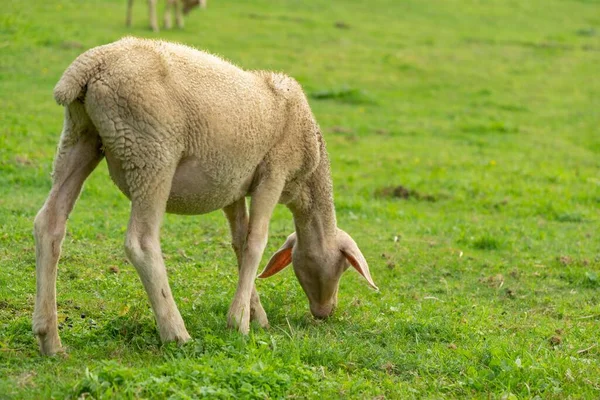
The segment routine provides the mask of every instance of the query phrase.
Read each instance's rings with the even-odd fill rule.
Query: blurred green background
[[[40,2],[3,1],[0,13],[0,398],[197,398],[600,398],[600,348],[598,344],[600,269],[599,209],[600,203],[600,2],[596,0],[265,1],[211,0],[206,10],[194,10],[187,16],[185,29],[149,31],[146,1],[136,1],[132,28],[125,27],[126,0],[52,0]],[[368,260],[380,293],[372,292],[355,272],[342,278],[338,311],[326,322],[312,320],[306,299],[291,270],[257,284],[272,327],[266,331],[254,326],[248,339],[225,329],[226,314],[238,279],[226,221],[220,212],[198,217],[166,216],[162,234],[162,244],[176,301],[194,341],[180,348],[160,343],[145,292],[122,250],[129,203],[110,181],[104,162],[91,176],[69,221],[59,268],[58,289],[60,333],[68,354],[53,358],[40,357],[30,328],[35,292],[35,263],[32,223],[49,190],[52,160],[61,129],[63,110],[53,102],[52,89],[66,67],[83,51],[128,35],[177,41],[215,53],[245,68],[283,71],[302,83],[326,138],[331,158],[339,225],[355,238]],[[265,260],[294,229],[289,211],[279,206],[274,216]],[[159,22],[164,4],[159,0]]]

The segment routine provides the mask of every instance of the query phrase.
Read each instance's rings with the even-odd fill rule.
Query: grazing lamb
[[[183,15],[187,15],[192,9],[198,6],[202,8],[206,8],[207,0],[166,0],[166,5],[164,17],[164,27],[169,30],[172,26],[172,20],[171,9],[175,10],[177,28],[183,28],[184,24],[183,19]],[[157,0],[148,0],[150,26],[153,31],[157,32],[159,31],[157,19],[156,4]],[[133,0],[128,0],[128,3],[126,19],[126,25],[131,27],[132,17]]]
[[[296,275],[308,298],[312,315],[321,318],[329,316],[336,306],[339,279],[350,263],[375,288],[366,260],[352,238],[336,226],[329,161],[323,138],[301,87],[295,80],[282,74],[263,71],[245,71],[217,57],[182,45],[130,37],[86,51],[69,66],[54,89],[55,100],[65,107],[64,125],[54,163],[53,185],[47,200],[35,219],[37,292],[32,330],[38,337],[42,353],[51,355],[62,349],[57,328],[56,284],[57,265],[65,232],[65,224],[86,178],[105,156],[112,180],[131,201],[131,213],[125,240],[125,253],[135,267],[148,294],[162,341],[184,342],[190,338],[171,293],[159,241],[159,230],[164,213],[201,214],[222,208],[229,222],[239,272],[239,281],[228,315],[228,324],[246,335],[251,318],[266,328],[268,321],[253,282],[267,241],[269,221],[277,202],[285,204],[293,214],[296,230],[272,257],[260,277],[271,276],[292,263]],[[249,214],[246,207],[246,195],[251,198]]]

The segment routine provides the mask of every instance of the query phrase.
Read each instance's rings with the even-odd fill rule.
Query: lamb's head
[[[363,255],[354,240],[344,231],[338,228],[335,240],[329,245],[323,243],[317,248],[304,248],[298,245],[296,233],[291,234],[280,249],[273,255],[259,278],[265,278],[273,275],[292,263],[294,271],[309,300],[311,313],[318,318],[326,318],[332,314],[337,304],[337,296],[339,281],[343,272],[351,266],[355,268],[368,282],[374,289],[378,289],[371,277],[368,265]]]

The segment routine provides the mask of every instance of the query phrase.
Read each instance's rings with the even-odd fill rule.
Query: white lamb
[[[229,222],[239,270],[239,283],[228,314],[228,324],[246,335],[251,318],[266,328],[268,321],[254,285],[257,269],[267,242],[269,221],[277,202],[283,203],[292,211],[296,230],[270,260],[260,277],[271,276],[293,262],[294,271],[308,298],[312,315],[321,318],[329,316],[336,305],[339,279],[350,263],[375,288],[366,260],[351,237],[336,226],[329,162],[323,138],[300,85],[293,79],[282,74],[262,71],[245,71],[217,57],[182,45],[159,41],[125,38],[114,43],[94,48],[82,54],[68,67],[53,91],[56,101],[65,107],[64,125],[54,164],[53,185],[47,200],[35,219],[37,289],[33,326],[43,354],[54,354],[62,348],[57,328],[56,273],[66,222],[86,178],[105,156],[113,181],[131,201],[131,213],[125,241],[126,254],[138,272],[149,297],[162,341],[185,342],[190,338],[170,290],[159,241],[159,230],[164,213],[201,214],[223,208]],[[246,195],[251,198],[249,213],[246,208]]]

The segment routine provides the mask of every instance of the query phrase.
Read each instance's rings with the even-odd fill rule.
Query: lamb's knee
[[[130,234],[128,234],[125,241],[124,247],[127,258],[134,264],[134,266],[138,264],[144,257],[144,252],[141,245],[138,237]]]
[[[244,245],[244,249],[243,254],[247,255],[251,255],[256,254],[260,252],[260,248],[256,243],[249,241]]]
[[[144,264],[154,257],[161,253],[157,246],[151,239],[144,235],[128,233],[125,242],[125,252],[127,257],[136,267],[141,264]]]
[[[245,244],[244,245],[244,251],[251,253],[251,254],[256,253],[261,253],[264,249],[266,246],[267,242],[267,238],[263,237],[249,236]]]
[[[52,250],[54,256],[57,256],[60,251],[60,245],[65,233],[65,227],[63,222],[62,226],[59,222],[59,216],[51,210],[44,206],[38,213],[34,221],[34,236],[37,243],[41,245],[48,244]]]

